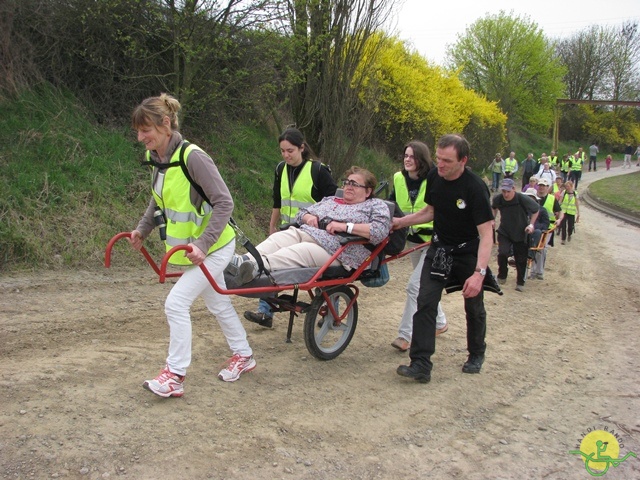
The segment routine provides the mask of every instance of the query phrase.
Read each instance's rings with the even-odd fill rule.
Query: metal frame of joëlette
[[[345,249],[349,245],[368,243],[366,239],[359,237],[350,237],[310,279],[304,283],[275,285],[263,287],[249,287],[229,289],[220,287],[204,264],[199,265],[201,270],[215,291],[224,295],[236,295],[259,296],[258,294],[269,294],[282,292],[288,290],[293,290],[293,295],[290,301],[276,302],[278,297],[265,299],[276,309],[276,304],[280,311],[290,311],[290,316],[286,341],[291,342],[293,324],[295,315],[302,312],[305,307],[298,303],[298,294],[300,290],[307,291],[313,301],[314,297],[313,290],[317,288],[326,301],[335,321],[340,322],[348,315],[352,307],[357,301],[359,290],[353,283],[382,251],[389,241],[388,236],[384,241],[377,245],[360,267],[345,277],[321,279],[324,273]],[[147,261],[159,277],[159,282],[164,283],[167,278],[181,277],[182,272],[167,272],[168,259],[175,253],[181,250],[191,251],[191,247],[184,245],[179,245],[166,252],[159,266],[143,246],[140,250]],[[340,285],[350,286],[354,293],[354,297],[343,313],[339,315],[335,312],[326,292],[328,288]],[[114,236],[107,244],[105,256],[105,267],[109,268],[111,264],[111,252],[115,243],[122,238],[130,238],[130,232],[123,232]],[[429,243],[423,243],[394,255],[384,258],[381,265],[408,255],[429,245]]]
[[[224,289],[219,286],[204,264],[200,264],[200,268],[216,292],[225,295],[253,295],[263,293],[275,293],[291,289],[296,287],[301,290],[310,290],[316,288],[328,287],[355,282],[361,274],[382,251],[388,242],[388,238],[375,247],[367,259],[347,277],[320,280],[323,274],[344,250],[347,246],[357,244],[367,244],[367,239],[350,241],[342,245],[318,271],[307,282],[296,284],[275,285],[266,287],[253,287],[229,289]],[[181,250],[191,251],[191,247],[184,245],[179,245],[166,252],[158,266],[143,245],[140,250],[147,261],[159,277],[159,282],[164,283],[167,278],[180,277],[183,272],[167,272],[168,261],[173,254]],[[130,232],[123,232],[116,235],[108,242],[105,254],[105,268],[111,268],[111,252],[115,243],[122,238],[130,238]],[[429,245],[429,243],[424,243],[412,248],[404,250],[398,254],[387,257],[382,261],[381,265],[400,258]]]

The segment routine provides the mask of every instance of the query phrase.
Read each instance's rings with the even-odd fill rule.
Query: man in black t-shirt
[[[434,221],[434,236],[423,266],[418,297],[418,309],[413,318],[413,335],[410,350],[411,364],[398,366],[397,373],[423,383],[429,383],[433,364],[430,359],[435,350],[436,318],[438,305],[444,288],[452,279],[461,282],[467,322],[467,344],[469,356],[461,371],[467,373],[479,373],[483,364],[485,351],[486,317],[482,290],[493,243],[492,227],[493,219],[488,188],[481,178],[466,168],[469,155],[469,143],[461,135],[451,134],[440,138],[436,150],[437,168],[428,173],[425,200],[428,205],[418,212],[393,220],[394,229]]]

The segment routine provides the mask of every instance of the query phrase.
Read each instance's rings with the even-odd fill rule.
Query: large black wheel
[[[307,348],[312,355],[321,360],[330,360],[335,358],[343,352],[350,342],[356,329],[358,313],[357,302],[354,298],[355,294],[348,286],[338,286],[326,289],[325,292],[336,314],[335,319],[323,294],[318,294],[314,299],[306,315],[304,325],[304,337]],[[345,317],[345,312],[353,300],[352,305]]]

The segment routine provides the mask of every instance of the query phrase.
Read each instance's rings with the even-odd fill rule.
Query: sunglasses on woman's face
[[[366,185],[362,185],[358,183],[353,180],[347,179],[346,179],[342,181],[342,185],[346,187],[347,186],[363,188],[367,188]]]

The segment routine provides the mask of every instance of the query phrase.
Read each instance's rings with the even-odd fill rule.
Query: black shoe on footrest
[[[272,328],[273,317],[267,316],[266,314],[257,312],[245,311],[244,314],[244,318],[250,321],[266,328]]]

